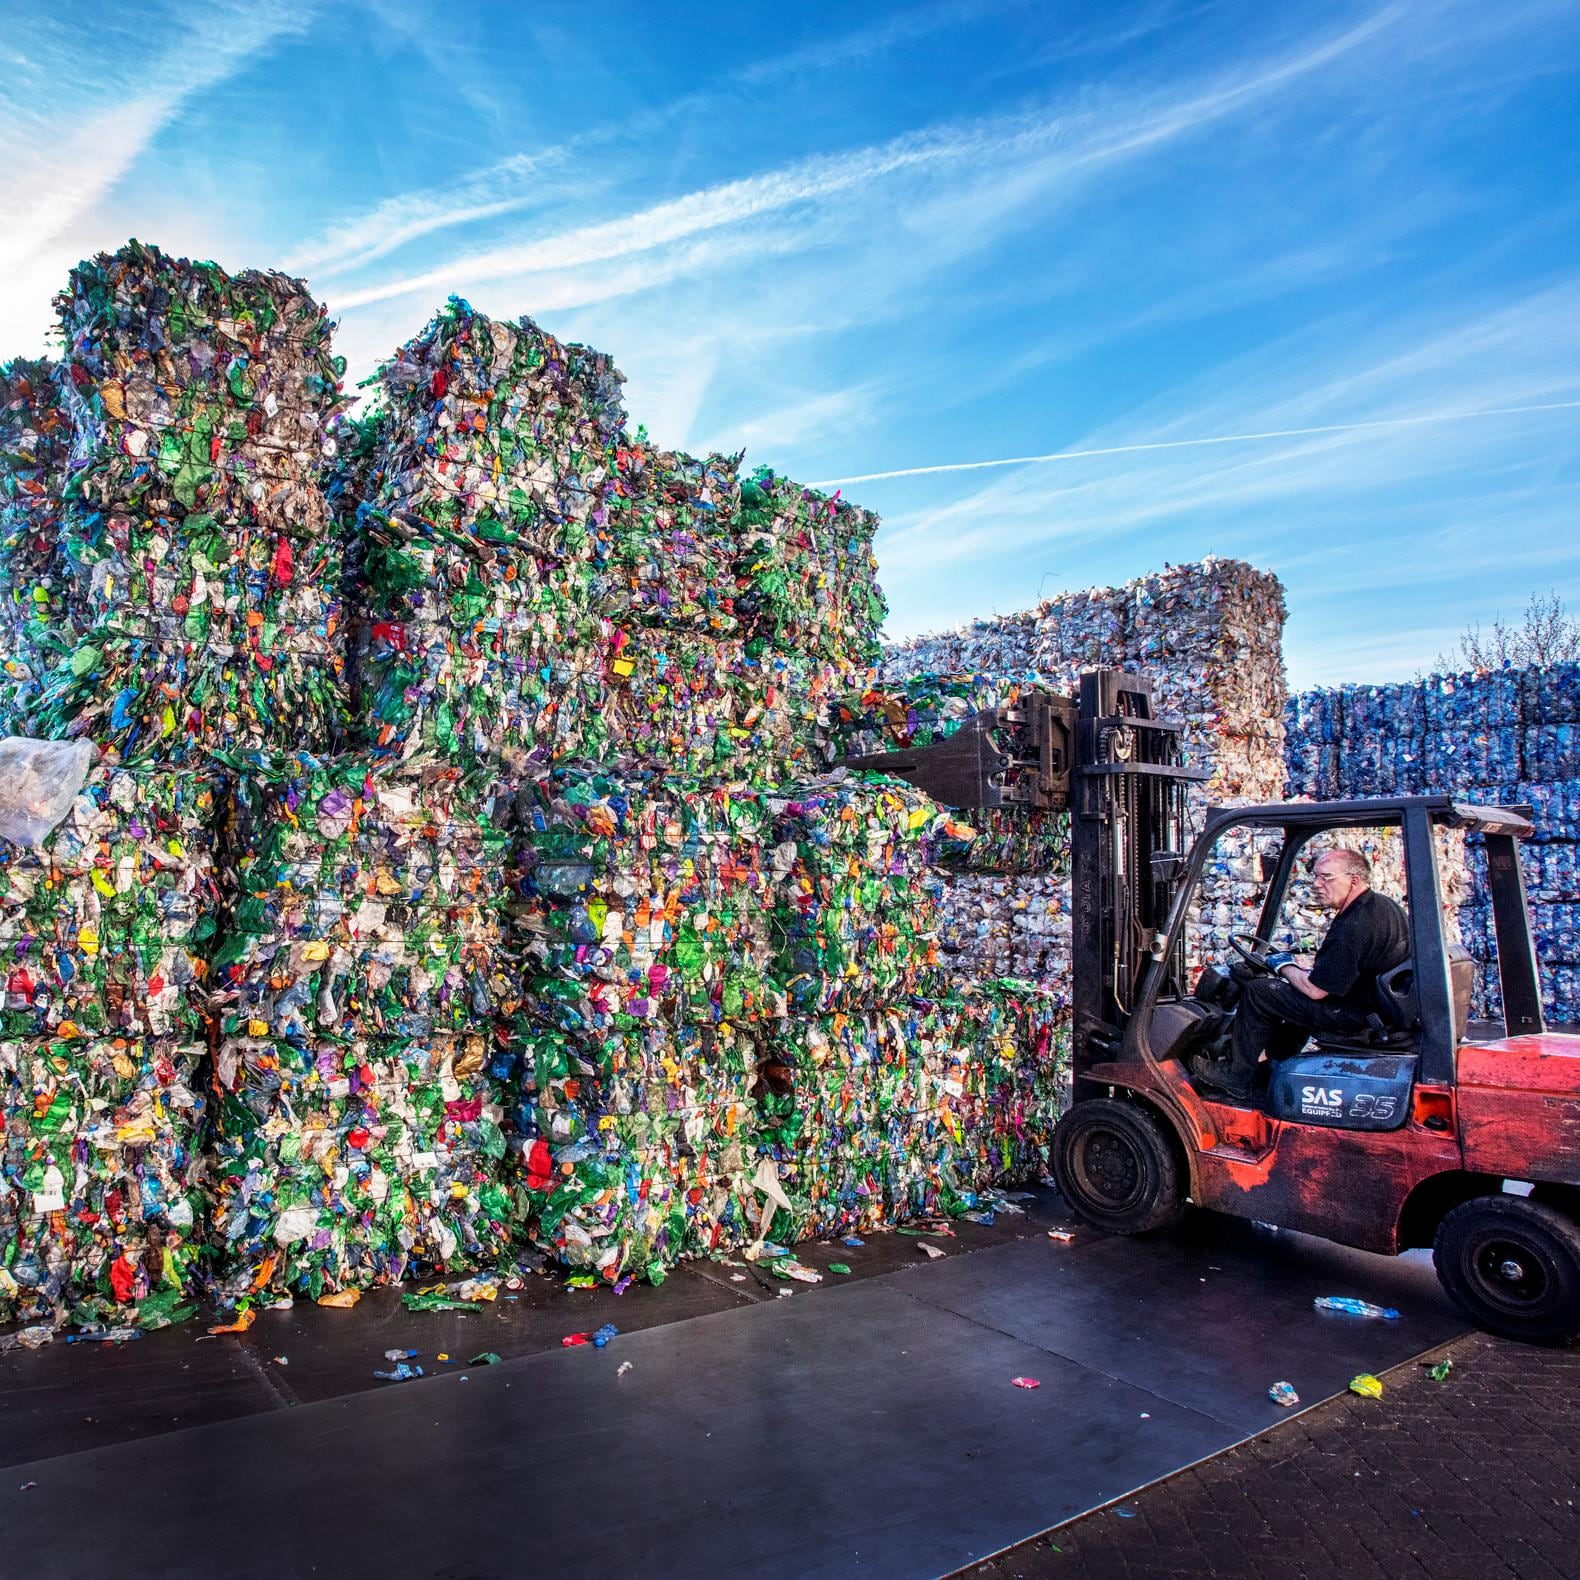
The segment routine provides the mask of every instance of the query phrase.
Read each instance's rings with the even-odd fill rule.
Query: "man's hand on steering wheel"
[[[1285,965],[1293,963],[1295,957],[1286,951],[1266,952],[1266,941],[1251,934],[1235,934],[1230,937],[1231,946],[1244,962],[1260,973],[1277,975]]]

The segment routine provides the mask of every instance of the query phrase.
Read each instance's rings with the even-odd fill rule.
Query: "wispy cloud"
[[[414,241],[441,230],[496,218],[545,201],[545,190],[537,183],[545,174],[563,166],[566,150],[555,146],[535,153],[517,153],[461,180],[430,189],[401,193],[292,250],[288,267],[301,273],[316,272],[332,277],[362,268]],[[531,192],[514,190],[518,183],[534,182]]]
[[[1292,591],[1291,651],[1309,680],[1359,632],[1399,623],[1387,611],[1401,592],[1440,581],[1445,611],[1466,605],[1507,581],[1580,566],[1580,544],[1572,530],[1577,487],[1553,469],[1580,457],[1580,279],[1564,278],[1452,319],[1440,308],[1399,309],[1386,327],[1362,332],[1350,314],[1322,321],[1143,403],[1069,448],[1113,452],[1120,437],[1166,446],[1251,409],[1285,421],[1347,411],[1365,414],[1364,423],[1274,438],[1249,450],[1187,446],[1072,460],[1067,468],[1025,468],[939,504],[890,514],[878,547],[886,585],[900,613],[896,635],[923,629],[959,567],[1015,564],[999,581],[1010,595],[1046,566],[1062,587],[1128,574],[1141,540],[1155,559],[1192,559],[1211,553],[1235,554],[1281,571]],[[1450,396],[1480,410],[1548,406],[1519,421],[1427,422]],[[1405,643],[1388,648],[1427,664],[1436,653]]]
[[[532,277],[641,254],[699,233],[732,227],[804,205],[827,202],[896,178],[956,170],[998,173],[998,183],[1018,178],[1016,193],[1145,151],[1212,124],[1278,92],[1300,76],[1326,68],[1388,29],[1399,15],[1396,7],[1386,7],[1361,21],[1281,55],[1221,75],[1184,93],[1147,93],[1100,105],[1046,106],[1029,113],[951,123],[837,154],[814,156],[764,173],[705,187],[627,215],[492,249],[455,254],[421,270],[335,291],[336,302],[344,311],[404,295],[455,288],[456,283]],[[461,207],[487,207],[482,183]]]
[[[764,83],[803,73],[826,71],[859,63],[939,34],[964,29],[994,15],[1027,9],[1036,0],[942,0],[938,3],[916,5],[870,24],[743,65],[733,76],[743,83]]]
[[[40,10],[8,37],[6,83],[0,94],[0,265],[23,259],[50,242],[112,187],[193,96],[225,79],[277,40],[305,28],[315,7],[292,0],[211,0],[201,5],[148,6],[119,24],[109,19],[95,38]],[[61,94],[53,85],[72,73],[83,83],[78,94]]]
[[[572,159],[620,145],[634,146],[689,117],[721,114],[747,90],[780,79],[869,60],[910,42],[968,26],[998,12],[1024,9],[1030,0],[952,0],[896,14],[881,22],[743,64],[701,88],[625,114],[605,124],[584,127],[552,143],[516,152],[437,186],[398,192],[298,246],[289,266],[330,276],[349,274],[427,235],[546,206],[550,199],[587,187],[586,164],[577,165],[576,177],[544,187],[545,177],[570,170]],[[393,8],[404,32],[425,33],[390,0],[364,0],[377,14]]]
[[[102,17],[91,31],[53,11],[13,12],[0,57],[0,264],[7,288],[0,298],[0,344],[9,350],[40,345],[50,316],[49,301],[83,248],[82,226],[166,128],[176,123],[192,100],[238,72],[271,47],[308,27],[315,7],[295,0],[211,0],[201,5],[172,0]]]
[[[1207,448],[1322,435],[1398,429],[1423,425],[1494,419],[1580,409],[1580,399],[1483,410],[1428,412],[1414,415],[1235,434],[1144,442],[1051,452],[1046,454],[929,465],[826,479],[813,486],[827,488],[901,478],[1049,464],[1070,461],[1177,450]]]

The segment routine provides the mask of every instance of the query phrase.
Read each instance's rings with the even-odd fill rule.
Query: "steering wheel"
[[[1274,968],[1265,955],[1249,945],[1266,947],[1266,942],[1255,935],[1240,933],[1229,936],[1231,946],[1244,962],[1261,972],[1273,975]]]

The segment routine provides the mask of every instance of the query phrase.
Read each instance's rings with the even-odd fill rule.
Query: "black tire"
[[[1580,1187],[1573,1185],[1545,1182],[1536,1183],[1530,1194],[1531,1200],[1554,1208],[1580,1224]]]
[[[1093,1098],[1076,1103],[1058,1122],[1051,1143],[1052,1168],[1059,1190],[1074,1213],[1086,1223],[1112,1233],[1132,1235],[1160,1228],[1178,1217],[1184,1206],[1179,1169],[1169,1135],[1153,1115],[1133,1102]]]
[[[1434,1264],[1442,1286],[1461,1311],[1480,1328],[1503,1337],[1536,1344],[1563,1345],[1580,1335],[1580,1225],[1551,1205],[1512,1195],[1492,1195],[1474,1199],[1451,1210],[1441,1221],[1434,1240]]]

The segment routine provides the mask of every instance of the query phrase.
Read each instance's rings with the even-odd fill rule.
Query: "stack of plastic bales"
[[[263,747],[276,738],[330,739],[343,725],[346,694],[338,642],[340,552],[321,488],[326,424],[342,400],[324,312],[297,280],[256,271],[230,276],[213,264],[174,259],[135,243],[78,266],[59,304],[66,350],[56,380],[73,427],[73,445],[60,531],[69,577],[64,601],[81,635],[46,677],[30,718],[30,734],[90,737],[119,761],[198,762],[213,749]]]
[[[198,1066],[206,1050],[204,1013],[209,957],[220,901],[214,854],[216,811],[213,783],[205,776],[99,765],[92,745],[11,740],[0,745],[0,930],[8,963],[0,1050],[0,1320],[16,1314],[32,1322],[159,1326],[173,1319],[192,1288],[191,1247],[202,1211],[197,1153],[204,1103]]]
[[[1529,804],[1535,810],[1536,835],[1522,850],[1547,1017],[1564,1024],[1580,1019],[1580,946],[1574,926],[1580,894],[1573,857],[1580,835],[1580,754],[1574,750],[1580,707],[1580,666],[1567,664],[1474,674],[1436,675],[1412,683],[1308,692],[1291,700],[1286,716],[1290,794],[1352,797],[1446,792],[1487,804]],[[1460,862],[1449,856],[1442,865],[1445,894],[1461,900],[1458,921],[1464,942],[1478,962],[1477,1014],[1501,1015],[1494,931],[1480,839],[1471,835]]]
[[[768,1230],[792,1239],[844,1225],[894,1223],[1026,1167],[1056,1114],[1059,1051],[1051,1002],[1031,989],[955,989],[933,960],[932,846],[951,836],[952,820],[925,797],[899,783],[835,780],[769,793],[667,776],[566,769],[538,781],[524,793],[516,925],[522,944],[522,988],[509,1039],[520,1209],[533,1235],[568,1262],[612,1282],[630,1272],[656,1274],[679,1256],[742,1246]]]
[[[489,1067],[494,1017],[512,989],[503,946],[508,821],[502,804],[478,798],[454,767],[393,768],[367,756],[314,757],[306,753],[247,761],[238,774],[230,852],[237,901],[214,970],[219,1105],[214,1123],[214,1239],[221,1256],[219,1290],[233,1302],[255,1293],[324,1295],[437,1269],[473,1269],[496,1261],[507,1243],[509,1214],[501,1180],[505,1142]]]
[[[1532,806],[1538,834],[1524,849],[1526,878],[1538,958],[1541,964],[1546,1014],[1552,1021],[1580,1023],[1580,853],[1580,664],[1568,663],[1526,670],[1522,676],[1523,776],[1513,799]],[[1490,907],[1483,903],[1474,922],[1478,937],[1492,943]],[[1483,855],[1475,851],[1479,878]]]
[[[886,653],[876,708],[845,705],[856,727],[832,732],[837,748],[852,740],[861,749],[886,732],[893,750],[905,729],[956,726],[961,702],[987,706],[1031,686],[1073,695],[1082,671],[1100,665],[1128,670],[1152,679],[1160,710],[1184,718],[1187,759],[1213,770],[1212,781],[1189,797],[1197,813],[1210,802],[1277,800],[1284,783],[1282,628],[1285,604],[1278,579],[1236,561],[1206,560],[1108,589],[1093,589],[1044,602],[1035,609],[899,645]],[[1031,978],[1068,994],[1068,828],[1063,819],[1000,813],[984,819],[984,838],[945,886],[941,935],[964,965]],[[1225,956],[1230,932],[1249,930],[1259,890],[1247,840],[1226,840],[1210,861],[1188,942],[1192,963]]]
[[[842,1232],[954,1209],[976,1187],[1030,1166],[1030,1150],[1046,1138],[1057,1109],[1056,1003],[1050,995],[959,981],[951,964],[939,966],[936,856],[940,847],[970,835],[928,798],[906,785],[842,782],[789,791],[776,818],[773,857],[777,967],[795,1016],[774,1039],[772,1079],[765,1078],[763,1134],[789,1202],[775,1230],[791,1237]]]
[[[70,427],[59,401],[50,363],[40,360],[19,359],[0,366],[0,728],[9,728],[27,704],[40,675],[70,639],[70,619],[63,597],[59,535],[60,498],[70,446]]]
[[[1266,800],[1279,794],[1284,776],[1282,716],[1286,693],[1280,643],[1285,611],[1282,588],[1276,577],[1237,561],[1211,559],[1173,568],[1109,589],[1093,589],[1043,602],[1035,609],[889,648],[881,671],[886,682],[966,672],[1073,693],[1081,671],[1100,665],[1136,672],[1153,680],[1160,710],[1184,718],[1187,749],[1215,774],[1205,793],[1212,800]]]

